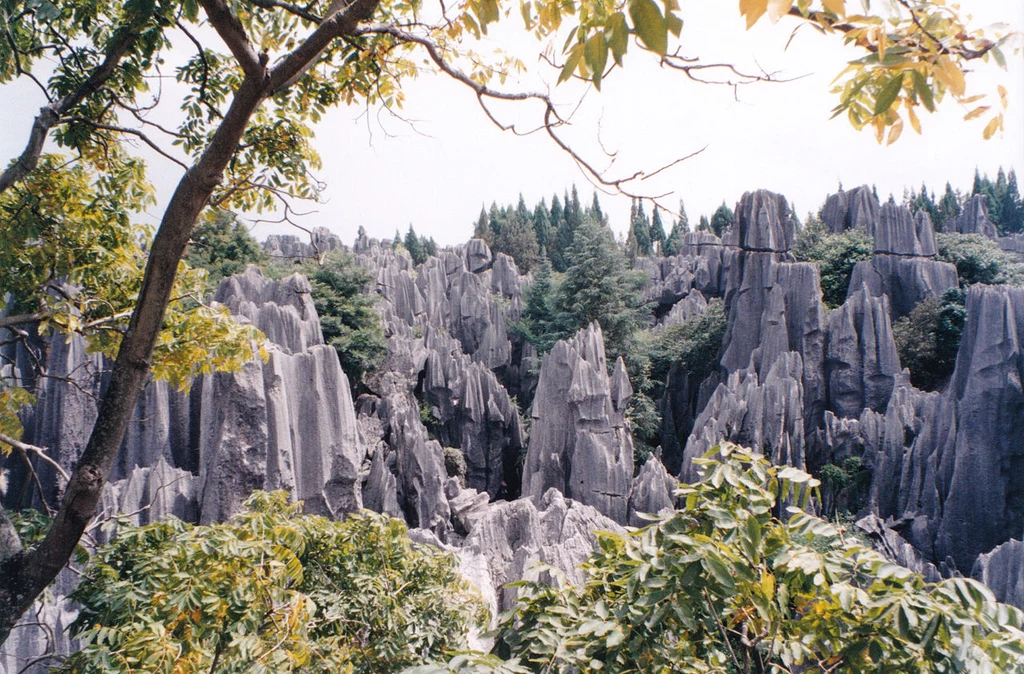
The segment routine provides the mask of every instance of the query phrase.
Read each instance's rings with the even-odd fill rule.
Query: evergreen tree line
[[[947,182],[941,197],[937,198],[935,193],[930,191],[924,183],[918,191],[912,189],[904,193],[904,203],[914,210],[923,210],[928,213],[937,230],[943,230],[948,222],[960,215],[967,200],[978,194],[985,196],[989,219],[995,226],[1000,236],[1005,236],[1024,232],[1024,203],[1019,192],[1015,172],[1012,168],[1008,173],[1000,166],[995,181],[991,180],[987,174],[983,175],[976,169],[971,190],[965,194],[960,190],[956,190]]]
[[[494,201],[489,208],[482,207],[474,226],[474,237],[484,239],[495,253],[500,252],[511,256],[524,273],[536,268],[546,260],[555,272],[565,272],[570,265],[567,255],[575,233],[586,219],[605,226],[609,224],[596,192],[589,206],[583,207],[575,185],[560,198],[556,193],[549,202],[543,198],[530,209],[521,193],[517,205],[498,206]],[[639,256],[673,256],[681,252],[684,236],[691,228],[684,204],[680,201],[678,213],[668,222],[662,209],[656,206],[651,216],[647,215],[642,199],[633,199],[625,250],[630,261]],[[733,211],[723,202],[711,217],[701,216],[696,229],[722,236],[735,222]]]

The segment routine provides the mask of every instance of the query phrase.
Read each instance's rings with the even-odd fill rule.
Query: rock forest
[[[936,198],[924,187],[883,203],[869,185],[836,193],[801,223],[783,195],[755,190],[695,227],[635,202],[627,239],[616,242],[596,196],[584,207],[577,194],[483,211],[467,243],[443,250],[413,231],[382,242],[360,233],[350,247],[325,228],[306,238],[276,234],[259,246],[233,217],[223,212],[198,226],[185,258],[207,272],[211,301],[266,336],[261,351],[234,372],[202,374],[187,387],[151,380],[137,404],[99,508],[72,564],[12,632],[0,656],[5,671],[207,671],[299,671],[770,671],[850,671],[930,671],[1020,671],[1020,608],[1024,608],[1024,242],[1015,174],[996,180],[978,177],[971,192]],[[27,384],[35,400],[21,409],[22,445],[45,449],[45,456],[10,455],[4,505],[29,545],[83,448],[110,365],[80,339],[36,328],[8,332],[3,349],[4,372]]]
[[[838,190],[803,218],[784,195],[756,188],[695,222],[640,189],[702,151],[655,166],[594,168],[617,160],[595,130],[588,143],[569,130],[583,99],[648,64],[699,88],[790,86],[792,72],[768,73],[728,37],[713,50],[694,38],[707,11],[726,12],[736,26],[844,50],[831,92],[833,117],[889,147],[941,107],[980,142],[1000,143],[1017,131],[1004,117],[1020,90],[974,74],[1024,56],[1024,36],[1005,22],[978,29],[965,7],[942,0],[749,0],[681,4],[675,0],[307,0],[3,0],[0,4],[0,85],[5,136],[18,138],[0,178],[0,674],[627,673],[741,674],[1024,673],[1024,209],[1013,167],[937,194],[924,184],[892,197],[869,185]],[[480,106],[479,115],[514,136],[535,132],[598,189],[591,198],[558,185],[555,197],[467,211],[463,244],[443,248],[413,229],[377,240],[380,222],[310,222],[307,205],[328,199],[316,140],[330,135],[326,114],[339,107],[401,117],[409,81],[421,76],[451,84]],[[610,221],[597,194],[634,195],[628,223]],[[385,178],[396,214],[410,203],[396,174]],[[247,224],[270,219],[279,231],[258,244]],[[446,156],[408,175],[447,174]],[[532,57],[516,55],[516,38],[537,39]],[[821,66],[804,52],[795,67],[803,74]],[[341,146],[347,168],[363,167]]]

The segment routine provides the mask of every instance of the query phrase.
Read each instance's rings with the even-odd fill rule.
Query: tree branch
[[[0,175],[0,194],[22,179],[37,166],[49,131],[65,113],[96,91],[112,76],[122,59],[135,42],[142,26],[139,22],[128,26],[124,26],[116,32],[102,63],[93,70],[85,81],[71,93],[54,103],[42,107],[34,121],[28,142],[20,157]]]
[[[31,454],[36,456],[53,467],[64,479],[66,484],[72,478],[63,467],[57,462],[46,454],[46,449],[22,442],[0,432],[0,443],[7,444],[25,454]]]
[[[105,124],[81,117],[76,117],[63,118],[62,123],[76,122],[88,125],[94,128],[104,130],[136,136],[157,153],[186,170],[189,168],[185,163],[163,150],[145,134],[139,130],[126,127]]]
[[[203,7],[211,23],[240,66],[247,77],[263,76],[264,64],[256,52],[241,22],[228,6],[224,0],[200,0]]]

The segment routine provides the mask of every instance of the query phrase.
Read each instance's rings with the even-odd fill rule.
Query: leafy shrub
[[[723,302],[716,298],[710,301],[704,313],[684,323],[666,327],[655,339],[651,347],[651,378],[664,382],[672,366],[680,365],[686,369],[692,379],[698,382],[710,375],[718,366],[718,354],[727,325]]]
[[[976,283],[991,284],[1006,284],[1016,286],[1024,286],[1024,265],[1015,254],[1000,249],[995,241],[978,234],[940,233],[935,235],[938,251],[938,259],[955,264],[961,287],[966,287]]]
[[[822,513],[828,517],[840,516],[845,517],[855,514],[862,506],[867,495],[871,480],[871,472],[859,456],[847,456],[837,464],[829,463],[821,468],[822,495]]]
[[[838,234],[831,233],[818,219],[809,219],[807,224],[800,232],[793,250],[794,255],[798,261],[811,262],[818,265],[824,302],[830,308],[838,307],[845,302],[853,269],[857,262],[871,259],[874,254],[874,241],[863,229],[851,229]]]
[[[446,473],[449,477],[458,477],[463,484],[468,468],[464,455],[461,449],[454,447],[443,447],[443,454]]]
[[[965,292],[958,289],[948,289],[941,298],[930,298],[918,304],[910,314],[893,323],[893,334],[902,365],[910,369],[912,384],[918,388],[929,391],[936,390],[953,372],[966,318]]]
[[[953,578],[933,584],[866,547],[830,523],[804,512],[818,482],[797,468],[771,466],[762,456],[732,445],[722,445],[702,460],[702,481],[678,491],[686,507],[626,536],[600,533],[598,547],[586,565],[586,580],[578,586],[521,581],[517,605],[502,617],[498,630],[500,654],[535,672],[768,672],[896,673],[954,671],[1018,673],[1024,671],[1024,611],[997,603],[989,590],[971,579]],[[782,520],[774,516],[780,500],[796,504]],[[473,671],[498,671],[479,659]],[[451,671],[445,667],[421,667],[417,673]]]
[[[375,514],[362,514],[341,522],[300,514],[300,504],[288,505],[286,492],[256,493],[246,502],[246,510],[226,524],[192,526],[175,520],[122,530],[116,539],[97,553],[73,596],[83,607],[72,628],[83,647],[60,668],[65,672],[234,672],[252,674],[291,672],[390,672],[442,658],[466,647],[466,631],[485,622],[487,610],[458,572],[455,559],[447,553],[410,544],[404,523]]]

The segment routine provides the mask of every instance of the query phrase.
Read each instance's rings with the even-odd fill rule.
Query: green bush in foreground
[[[805,512],[818,481],[797,468],[770,466],[763,457],[733,445],[724,445],[702,460],[703,480],[678,492],[686,507],[630,535],[600,534],[598,549],[587,563],[587,580],[579,587],[522,581],[518,605],[500,619],[498,650],[509,662],[464,656],[446,666],[418,667],[413,672],[548,672],[723,673],[801,673],[1024,672],[1024,612],[996,602],[990,590],[973,580],[956,578],[933,584],[862,545],[838,527]],[[780,502],[802,506],[785,508],[784,520],[777,517]]]
[[[121,530],[115,540],[98,552],[73,596],[84,607],[72,629],[84,646],[60,668],[65,672],[269,673],[288,672],[391,672],[444,657],[466,647],[468,629],[486,623],[486,611],[474,590],[458,574],[453,556],[429,548],[411,547],[403,522],[372,514],[362,514],[341,522],[299,514],[299,505],[288,505],[286,492],[256,493],[248,500],[245,511],[227,523],[195,527],[175,520]]]

